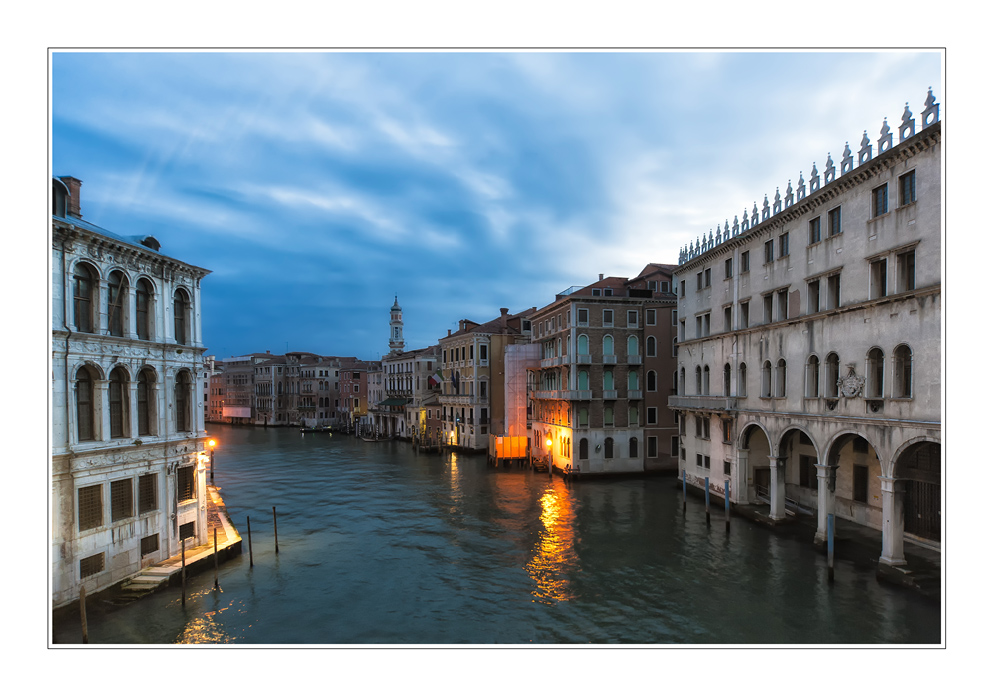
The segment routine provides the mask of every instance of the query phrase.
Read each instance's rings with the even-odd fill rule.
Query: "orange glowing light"
[[[211,448],[214,448],[216,444],[216,442],[214,439],[210,439],[208,443]]]
[[[547,439],[546,442],[547,447],[551,448],[552,444],[552,440],[551,439]]]

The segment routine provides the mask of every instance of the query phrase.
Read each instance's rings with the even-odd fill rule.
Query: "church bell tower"
[[[402,310],[395,295],[395,302],[391,308],[390,335],[389,345],[391,354],[398,354],[403,351],[405,343],[403,336],[403,329]]]

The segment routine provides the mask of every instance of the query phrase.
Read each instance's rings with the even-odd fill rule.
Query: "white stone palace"
[[[90,593],[112,586],[147,566],[179,553],[184,538],[187,548],[207,542],[206,481],[209,456],[204,452],[203,357],[200,282],[210,271],[162,255],[158,241],[150,236],[127,237],[109,232],[80,218],[80,180],[63,176],[52,180],[52,482],[52,595],[55,608],[77,599],[82,585]]]
[[[941,129],[937,104],[929,89],[919,132],[907,105],[896,142],[885,119],[875,153],[865,132],[855,165],[847,143],[838,175],[830,155],[822,174],[815,167],[806,186],[803,178],[760,209],[681,252],[678,280],[678,392],[669,402],[681,415],[680,464],[690,486],[703,487],[707,476],[713,493],[722,497],[727,479],[733,503],[769,505],[769,517],[777,521],[793,511],[817,515],[816,543],[825,540],[828,514],[881,531],[881,564],[903,565],[905,541],[941,550]]]

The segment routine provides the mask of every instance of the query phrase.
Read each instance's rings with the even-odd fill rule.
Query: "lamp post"
[[[208,443],[210,450],[210,462],[211,474],[210,472],[211,483],[213,486],[214,480],[214,450],[216,443],[215,439],[210,439]]]
[[[546,443],[548,450],[548,456],[549,458],[548,467],[550,479],[552,476],[552,442],[551,438],[547,438]]]

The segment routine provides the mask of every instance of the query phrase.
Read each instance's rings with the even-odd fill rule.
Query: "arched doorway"
[[[895,478],[903,482],[903,504],[904,534],[941,543],[941,444],[929,441],[914,444],[901,453],[896,463]]]
[[[881,464],[875,447],[861,434],[849,432],[837,436],[830,447],[826,465],[830,465],[832,474],[828,481],[832,495],[828,512],[856,523],[881,530],[883,525],[881,477]]]
[[[770,462],[771,448],[769,439],[761,427],[755,424],[750,424],[743,432],[740,438],[740,468],[746,472],[748,477],[748,502],[753,503],[769,503],[771,481]]]
[[[816,447],[808,434],[798,428],[790,428],[781,437],[778,452],[778,459],[782,462],[785,475],[785,494],[788,508],[800,510],[809,514],[817,510],[818,502],[818,480],[817,473],[818,455]]]

